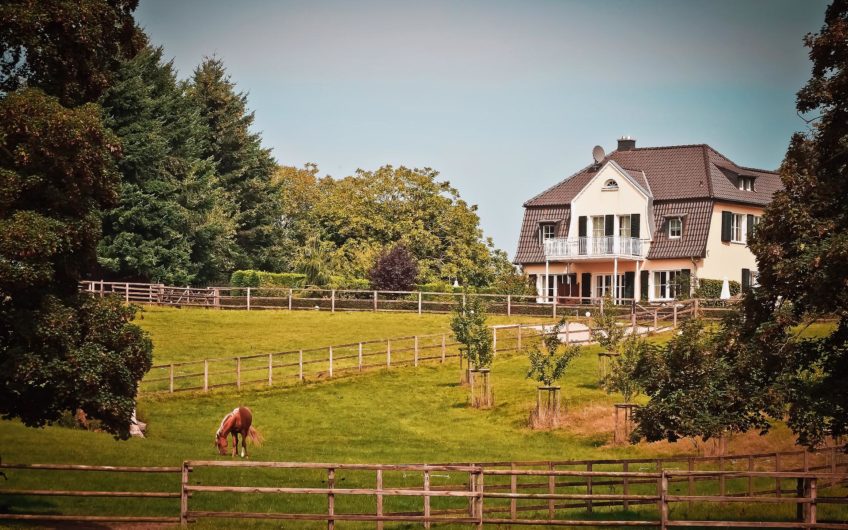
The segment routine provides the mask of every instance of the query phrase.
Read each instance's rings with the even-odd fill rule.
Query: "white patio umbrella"
[[[731,297],[730,293],[729,282],[727,277],[724,277],[723,280],[722,287],[720,295],[720,299],[725,300],[729,299]]]

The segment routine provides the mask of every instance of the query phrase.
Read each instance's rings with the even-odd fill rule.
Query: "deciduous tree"
[[[94,263],[96,246],[100,236],[99,210],[113,206],[117,198],[118,175],[113,158],[121,151],[116,137],[103,127],[98,106],[89,104],[70,110],[36,88],[12,92],[0,101],[0,414],[5,418],[21,418],[26,425],[37,426],[57,420],[63,412],[82,408],[117,436],[127,436],[139,380],[152,364],[152,345],[137,326],[130,324],[134,311],[116,302],[78,294],[78,280]]]

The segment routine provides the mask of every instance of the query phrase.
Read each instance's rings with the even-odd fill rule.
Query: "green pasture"
[[[345,463],[426,463],[655,457],[694,452],[690,442],[611,446],[613,406],[621,398],[607,395],[598,385],[597,346],[588,346],[569,369],[562,383],[567,422],[562,429],[536,432],[528,427],[528,418],[535,401],[535,383],[525,378],[528,362],[521,354],[498,354],[492,370],[495,407],[481,411],[468,406],[468,387],[459,385],[460,371],[456,358],[415,367],[376,369],[352,376],[270,388],[259,384],[200,393],[144,395],[138,402],[139,419],[148,423],[147,438],[117,441],[107,434],[57,426],[31,430],[12,420],[0,423],[0,456],[4,463],[61,463],[142,466],[179,466],[183,460],[231,460],[217,455],[213,447],[213,436],[222,416],[241,403],[254,410],[254,424],[266,438],[262,447],[249,447],[251,460]],[[156,344],[156,362],[240,354],[252,347],[257,353],[394,336],[447,331],[448,315],[207,311],[148,308],[139,320]],[[179,475],[143,475],[19,470],[9,469],[0,488],[178,491]],[[179,499],[119,499],[0,496],[0,512],[85,513],[161,516],[178,514]],[[190,501],[191,510],[216,509],[268,512],[294,509],[319,513],[326,510],[326,496],[253,495],[196,493]],[[243,469],[229,470],[198,468],[192,473],[191,484],[326,487],[326,472]],[[656,506],[596,507],[591,516],[581,509],[568,512],[573,517],[636,519],[655,515]],[[773,434],[738,452],[788,449],[792,441],[784,426],[777,425]],[[696,507],[699,518],[731,513],[744,518],[778,515],[772,507],[724,507],[718,512]],[[374,472],[339,471],[335,477],[339,487],[374,487]],[[375,498],[338,496],[337,511],[373,511]],[[279,521],[265,525],[256,521],[214,520],[198,522],[197,528],[290,526]],[[422,487],[421,473],[386,473],[385,486]],[[421,499],[387,497],[385,511],[421,510]],[[461,484],[468,479],[461,473],[434,473],[432,485]],[[466,501],[454,499],[433,499],[433,509],[462,509]],[[558,493],[582,493],[585,485],[561,485]],[[630,493],[651,493],[654,484],[634,485]],[[373,524],[339,523],[338,528],[373,528]],[[595,492],[612,493],[616,487],[597,485]],[[297,528],[323,528],[326,524],[302,523]],[[671,514],[683,517],[686,507],[675,506]],[[387,523],[385,528],[407,528],[411,526]],[[699,485],[699,494],[715,487]],[[506,323],[507,319],[493,317],[492,322]],[[831,508],[819,507],[820,515]]]

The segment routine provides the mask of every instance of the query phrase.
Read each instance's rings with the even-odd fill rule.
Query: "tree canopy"
[[[73,106],[97,100],[112,83],[114,75],[122,61],[130,59],[145,45],[147,38],[136,25],[133,16],[139,0],[7,0],[0,4],[0,77],[0,90],[8,92],[24,87],[37,87],[54,96],[65,106]]]
[[[116,76],[116,83],[103,94],[102,102],[107,118],[106,124],[116,133],[123,146],[123,156],[118,164],[122,176],[119,205],[105,213],[103,238],[98,249],[98,259],[107,277],[183,285],[221,281],[233,267],[236,253],[235,238],[234,206],[221,187],[214,162],[204,157],[207,130],[196,105],[186,96],[184,84],[178,82],[171,63],[162,63],[162,48],[147,48],[122,66]]]
[[[134,311],[113,301],[77,294],[80,276],[94,265],[95,247],[100,235],[99,210],[116,204],[118,177],[113,158],[121,152],[117,138],[102,125],[99,108],[91,103],[70,110],[36,88],[11,92],[0,101],[0,381],[0,413],[5,418],[20,417],[26,425],[37,426],[58,419],[63,412],[78,408],[103,421],[104,427],[122,437],[127,435],[138,382],[152,364],[152,345],[137,326],[129,324]]]
[[[448,182],[438,180],[439,172],[428,168],[414,169],[403,167],[384,166],[374,171],[359,170],[355,175],[336,180],[329,177],[319,178],[317,167],[309,165],[306,169],[283,168],[277,172],[277,179],[284,183],[283,194],[284,225],[290,241],[302,243],[314,238],[322,241],[332,257],[328,266],[335,275],[360,278],[366,277],[379,256],[398,243],[410,250],[419,264],[418,282],[456,280],[467,286],[486,286],[505,275],[514,275],[514,268],[504,253],[494,248],[491,240],[484,240],[475,206],[467,204]],[[295,249],[291,260],[296,261],[300,250]]]
[[[785,419],[802,444],[814,446],[829,438],[848,434],[848,317],[848,195],[848,23],[848,1],[836,0],[827,10],[821,32],[804,37],[813,64],[811,80],[798,92],[796,108],[809,124],[809,131],[794,134],[779,172],[784,188],[775,194],[749,244],[758,262],[758,286],[744,295],[742,313],[728,317],[714,337],[702,338],[703,329],[687,328],[655,362],[654,373],[647,373],[646,392],[652,399],[647,406],[636,412],[637,432],[651,440],[694,435],[711,436],[754,428],[769,429],[769,419]],[[806,325],[825,315],[836,317],[836,327],[822,336],[800,337]]]
[[[273,177],[277,165],[268,149],[262,147],[260,134],[250,131],[255,115],[247,110],[247,95],[237,91],[221,60],[216,58],[207,58],[195,69],[188,88],[188,95],[199,110],[201,119],[206,125],[202,137],[196,138],[201,147],[201,157],[215,161],[221,188],[234,206],[235,239],[239,252],[236,258],[236,268],[281,271],[284,265],[281,260],[284,250],[279,246],[281,235],[281,195]]]

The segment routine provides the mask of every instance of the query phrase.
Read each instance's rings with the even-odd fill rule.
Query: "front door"
[[[563,275],[559,275],[557,288],[558,298],[557,303],[564,304],[569,302],[568,298],[575,298],[580,296],[579,285],[577,281],[577,276],[576,272],[571,274]]]

